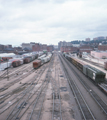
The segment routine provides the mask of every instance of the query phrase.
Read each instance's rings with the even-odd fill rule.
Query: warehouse
[[[106,59],[107,57],[107,51],[91,51],[91,56],[96,57],[94,58]]]

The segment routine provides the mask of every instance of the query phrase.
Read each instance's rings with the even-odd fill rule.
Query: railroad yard
[[[107,93],[98,86],[93,80],[86,76],[77,68],[65,57],[64,57],[62,53],[56,52],[54,52],[54,53],[49,60],[44,63],[46,64],[40,64],[35,70],[33,64],[35,60],[17,67],[10,67],[10,68],[3,71],[0,71],[0,120],[107,120]],[[106,85],[107,81],[105,81],[104,85]],[[82,58],[81,61],[83,61]]]

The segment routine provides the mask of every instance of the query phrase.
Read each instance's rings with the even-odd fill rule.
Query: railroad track
[[[92,64],[96,66],[104,69],[104,65],[102,65],[99,63],[94,62],[83,58],[79,59],[82,60]]]
[[[23,64],[17,67],[12,68],[8,68],[8,78],[10,76],[14,76],[12,75],[17,74],[21,71],[25,69],[28,69],[29,66],[32,66],[33,61],[27,64]],[[2,78],[0,80],[5,79],[3,78],[7,78],[7,69],[5,70],[4,71],[4,72],[0,74],[0,78]],[[34,59],[34,61],[35,61],[35,60]]]
[[[10,82],[2,87],[0,88],[0,92],[3,92],[4,91],[16,83],[20,82],[20,81],[28,76],[35,71],[31,66],[30,64],[29,66],[25,66],[27,67],[23,69],[21,68],[23,70],[20,70],[20,74],[16,73],[18,74],[15,73],[13,74],[13,73],[9,75],[13,77],[10,78],[7,80],[11,79],[11,82]],[[14,76],[11,75],[16,75]],[[19,69],[18,70],[19,72]],[[12,80],[12,78],[13,78],[13,79]]]
[[[30,70],[28,70],[30,71],[25,74],[23,74],[20,76],[15,77],[15,79],[13,79],[13,81],[5,85],[1,88],[0,87],[0,92],[3,92],[4,91],[16,83],[20,82],[21,80],[25,78],[36,70],[32,69]]]
[[[38,74],[40,76],[39,80],[40,79],[38,83],[36,82],[38,81],[34,81],[31,85],[32,86],[28,88],[24,93],[22,97],[20,97],[20,98],[13,109],[12,110],[7,117],[6,120],[15,120],[20,119],[24,116],[28,109],[30,109],[31,112],[30,113],[27,118],[29,118],[29,120],[33,118],[36,115],[34,114],[38,115],[35,117],[39,119],[41,112],[43,104],[44,99],[48,84],[50,80],[50,69],[48,69],[47,72],[47,74],[43,72],[43,74],[45,74],[46,75],[44,80],[41,79],[41,76],[42,75]],[[36,108],[40,109],[36,111]],[[37,108],[37,105],[41,105],[39,106]]]
[[[57,69],[57,63],[56,65],[57,61],[55,61],[55,70],[54,68],[55,72],[55,76],[54,74],[55,78],[52,77],[51,81],[52,89],[52,96],[53,102],[52,100],[53,105],[52,110],[52,120],[62,120],[62,116],[61,103],[60,89],[59,80],[59,69]],[[58,77],[58,81],[57,79]]]
[[[28,64],[20,66],[20,68],[16,67],[17,68],[12,68],[7,71],[6,69],[5,72],[1,75],[0,76],[1,79],[0,80],[3,80],[8,77],[8,78],[13,77],[17,75],[23,74],[22,73],[30,68],[31,68],[31,62],[28,66]]]
[[[3,98],[1,95],[1,101],[2,99],[1,103],[2,103],[0,107],[0,114],[4,112],[5,111],[15,103],[18,101],[19,101],[20,98],[17,99],[19,100],[15,99],[19,96],[21,96],[25,95],[26,92],[27,94],[26,90],[27,92],[29,88],[37,84],[38,83],[40,78],[46,69],[46,67],[43,67],[38,73],[35,77],[35,78],[31,80],[29,84],[27,84],[23,85],[15,90],[14,90],[11,92],[4,95]],[[6,103],[2,102],[6,100],[10,97],[11,97],[11,96],[13,92],[14,91],[22,89],[24,86],[24,90],[20,93],[16,95],[11,99],[7,102]],[[12,104],[9,104],[9,102],[10,100]]]
[[[40,119],[40,117],[43,106],[44,99],[46,94],[46,89],[47,91],[48,84],[50,81],[50,70],[48,69],[45,79],[45,84],[43,84],[39,93],[36,99],[35,100],[32,111],[31,111],[29,119],[30,120],[37,118],[35,119],[38,120]]]
[[[81,83],[91,96],[98,105],[102,110],[105,114],[106,116],[107,114],[107,103],[104,102],[101,98],[102,97],[100,97],[96,94],[92,88],[90,88],[90,86],[83,80],[79,74],[77,74],[76,70],[72,68],[74,67],[71,66],[71,64],[67,59],[63,57],[64,61],[65,60],[69,67],[77,77],[78,79]],[[91,90],[91,91],[90,92],[90,90]]]
[[[71,77],[68,73],[69,73],[66,67],[66,64],[65,64],[63,59],[60,55],[59,58],[63,66],[63,69],[69,84],[72,91],[76,100],[82,115],[82,119],[87,120],[95,120],[95,118],[89,107],[86,102],[83,96],[77,86],[75,82],[74,83],[74,79],[73,81]]]

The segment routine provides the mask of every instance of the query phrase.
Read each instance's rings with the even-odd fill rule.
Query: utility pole
[[[7,81],[9,81],[8,70],[8,58],[7,61]]]

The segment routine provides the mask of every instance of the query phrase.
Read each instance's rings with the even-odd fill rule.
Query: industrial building
[[[107,51],[91,51],[91,56],[93,56],[95,58],[106,59],[107,57]]]

